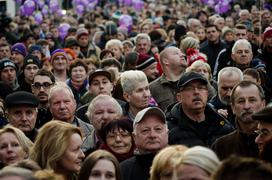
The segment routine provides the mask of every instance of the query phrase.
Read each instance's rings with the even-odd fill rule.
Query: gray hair
[[[138,41],[142,39],[147,39],[151,44],[151,39],[149,35],[145,33],[139,33],[135,38],[136,45]]]
[[[235,67],[226,67],[224,68],[219,71],[217,81],[218,79],[218,84],[220,84],[221,78],[224,74],[225,76],[230,77],[234,75],[235,74],[237,74],[239,77],[240,81],[244,80],[243,79],[243,73],[239,68]]]
[[[112,97],[108,95],[104,95],[103,94],[96,96],[91,102],[88,107],[86,114],[86,115],[90,121],[92,119],[95,107],[97,102],[104,100],[110,101],[113,102],[114,106],[112,106],[116,109],[118,116],[122,116],[123,113],[122,108],[118,102]]]
[[[105,49],[109,49],[110,46],[116,45],[121,49],[123,49],[123,45],[121,41],[118,39],[112,39],[108,41],[105,46]]]
[[[66,89],[73,100],[75,100],[74,97],[74,95],[72,91],[68,85],[63,82],[56,82],[56,84],[50,89],[48,97],[48,101],[50,102],[54,93],[56,92],[54,91],[60,90],[64,90]]]
[[[130,70],[122,73],[120,77],[121,77],[121,84],[123,91],[129,94],[133,93],[132,92],[135,88],[135,83],[148,82],[147,78],[144,72],[143,71],[135,70]]]
[[[232,50],[232,54],[236,54],[235,53],[237,49],[237,46],[241,44],[242,44],[248,47],[251,52],[252,52],[252,47],[248,40],[244,39],[240,39],[238,40],[237,40],[233,46]]]

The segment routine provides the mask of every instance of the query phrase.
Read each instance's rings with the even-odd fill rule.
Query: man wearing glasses
[[[36,125],[36,128],[39,128],[47,122],[51,120],[52,119],[52,115],[49,109],[48,96],[50,88],[55,84],[55,78],[53,74],[46,70],[42,69],[37,72],[37,73],[34,77],[32,87],[31,85],[32,90],[32,93],[39,99],[38,112]]]
[[[208,96],[207,80],[201,75],[197,73],[193,72],[188,72],[183,74],[178,83],[178,91],[177,98],[179,102],[173,106],[173,107],[170,111],[166,112],[169,130],[169,144],[181,144],[185,145],[189,147],[198,145],[210,147],[215,140],[220,137],[232,131],[232,127],[228,121],[221,116],[207,104]]]
[[[265,145],[271,138],[272,140],[272,107],[267,107],[262,110],[254,114],[253,115],[252,117],[253,119],[258,121],[258,126],[256,131],[255,131],[258,135],[255,140],[256,144],[257,143],[260,153],[264,150]]]

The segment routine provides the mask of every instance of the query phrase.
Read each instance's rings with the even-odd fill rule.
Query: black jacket
[[[155,155],[154,153],[150,153],[148,154],[139,154],[132,157],[126,160],[121,163],[121,171],[123,176],[123,180],[148,180],[149,178],[149,174],[150,168],[152,164],[153,158],[154,160]]]
[[[176,103],[170,111],[171,112],[166,112],[167,121],[169,130],[169,144],[182,144],[190,147],[198,145],[204,146],[211,147],[212,143],[218,138],[233,131],[233,128],[231,124],[210,107],[208,104],[205,109],[205,120],[201,122],[196,122],[190,119],[185,114],[182,110],[182,107],[180,103]]]

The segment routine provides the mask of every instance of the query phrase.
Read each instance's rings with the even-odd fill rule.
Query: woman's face
[[[70,137],[69,141],[68,146],[64,154],[61,158],[58,164],[60,164],[59,165],[58,169],[68,172],[77,172],[80,170],[82,162],[83,162],[84,154],[81,149],[82,141],[82,139],[80,135],[76,133],[75,133]]]
[[[106,142],[108,146],[109,146],[111,150],[118,154],[124,154],[129,152],[132,146],[132,138],[131,133],[128,132],[128,131],[116,128],[112,131],[109,132],[106,137]]]
[[[26,155],[26,152],[22,149],[24,148],[20,145],[19,141],[15,135],[11,132],[7,132],[0,135],[0,162],[6,166],[24,159]]]
[[[196,34],[199,39],[200,40],[204,40],[206,37],[205,30],[200,28],[201,29],[196,30]]]
[[[102,179],[107,180],[116,180],[116,173],[114,164],[110,161],[106,159],[101,159],[97,161],[97,162],[92,169],[89,178],[89,180],[98,180]]]
[[[194,71],[200,74],[206,78],[208,80],[210,80],[210,76],[209,72],[207,68],[203,66],[199,66],[201,67],[197,67]]]
[[[76,66],[78,67],[74,67],[71,71],[71,79],[76,82],[81,82],[82,84],[87,77],[87,73],[84,67],[82,66]]]

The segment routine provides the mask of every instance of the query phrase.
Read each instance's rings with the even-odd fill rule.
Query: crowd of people
[[[91,180],[98,179],[121,180],[161,180],[192,179],[207,180],[254,179],[267,180],[272,178],[272,59],[272,21],[271,11],[255,4],[251,0],[232,2],[229,12],[222,14],[217,14],[200,1],[146,1],[143,10],[136,11],[127,6],[121,6],[113,1],[100,3],[93,11],[78,15],[71,9],[63,16],[51,15],[45,17],[39,25],[32,16],[20,16],[19,12],[12,18],[1,16],[0,48],[0,179],[43,180]],[[133,25],[125,27],[117,23],[122,14],[132,16]],[[64,22],[70,25],[65,37],[61,36],[59,25]]]

